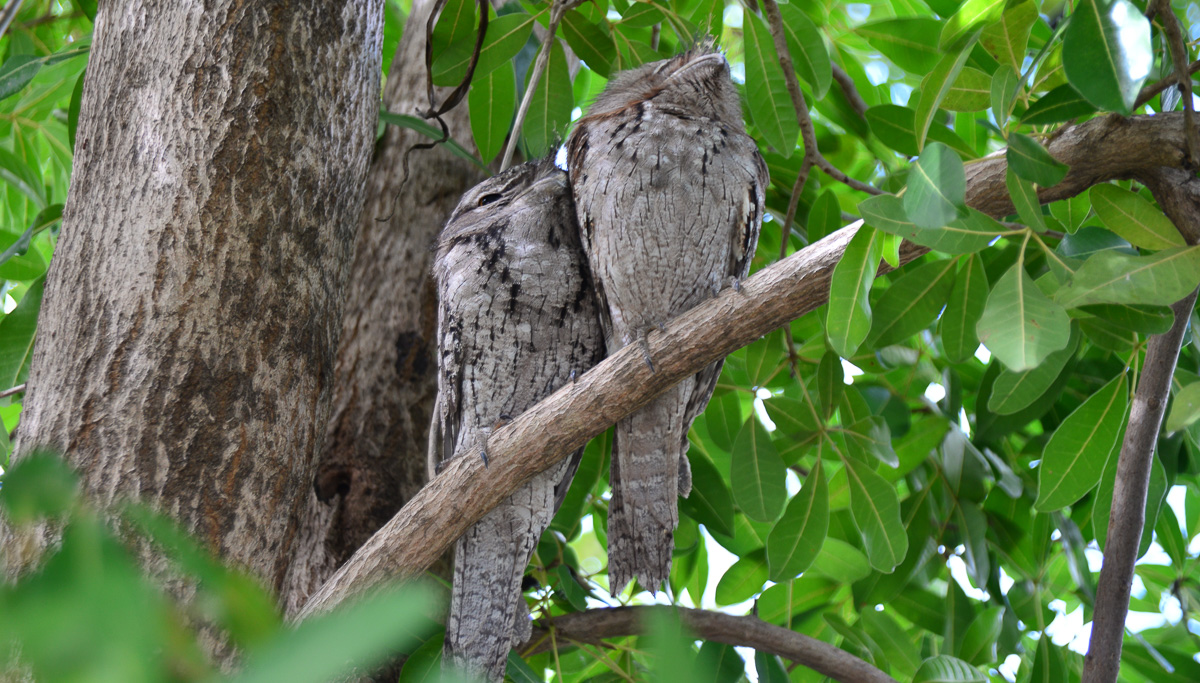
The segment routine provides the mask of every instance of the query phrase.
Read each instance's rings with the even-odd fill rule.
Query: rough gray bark
[[[433,241],[463,192],[483,178],[483,172],[442,149],[416,151],[409,156],[409,181],[401,188],[403,157],[412,146],[429,140],[412,131],[389,126],[377,149],[366,183],[366,204],[361,215],[339,346],[333,371],[333,412],[325,427],[327,435],[314,486],[303,515],[301,538],[281,600],[289,613],[296,611],[322,582],[422,487],[426,480],[426,436],[436,389],[435,339],[436,303],[430,273]],[[384,93],[384,106],[391,111],[410,114],[427,106],[424,63],[425,25],[433,0],[414,0]],[[454,139],[470,140],[467,110],[464,104],[444,116]]]
[[[440,237],[434,270],[438,291],[438,395],[430,440],[431,464],[474,453],[497,424],[527,409],[602,360],[604,348],[597,306],[587,272],[566,175],[550,158],[519,166],[481,183],[465,195]],[[530,624],[521,588],[525,569],[577,467],[582,449],[573,456],[533,478],[468,530],[456,544],[452,598],[445,639],[446,659],[473,676],[502,681],[509,649],[529,636]]]
[[[582,237],[595,283],[609,354],[643,339],[650,330],[714,295],[733,278],[745,278],[758,240],[768,176],[766,166],[742,123],[740,102],[723,55],[704,45],[674,58],[648,64],[615,76],[568,139],[569,166]],[[616,425],[610,479],[613,493],[608,518],[609,589],[616,595],[635,575],[642,587],[655,593],[669,574],[674,530],[678,522],[677,497],[691,491],[687,431],[711,398],[722,365],[719,360],[678,384]]]
[[[79,123],[71,187],[41,312],[16,458],[39,444],[59,449],[80,473],[89,499],[101,508],[130,497],[168,513],[222,559],[247,569],[278,590],[295,550],[298,517],[311,482],[328,415],[342,304],[377,115],[382,23],[381,0],[297,3],[286,0],[187,2],[106,2],[98,13]],[[45,528],[18,532],[0,527],[8,576],[34,566],[55,532]],[[163,562],[147,553],[148,570],[162,577]]]

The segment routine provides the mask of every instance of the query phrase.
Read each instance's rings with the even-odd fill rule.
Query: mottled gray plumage
[[[648,64],[615,76],[568,139],[569,170],[583,241],[597,290],[609,353],[634,342],[665,321],[711,297],[733,278],[745,277],[758,239],[768,174],[753,140],[746,135],[738,97],[723,56],[705,45],[668,60]],[[656,591],[669,574],[674,529],[678,518],[676,494],[687,496],[692,485],[686,456],[688,428],[710,398],[721,368],[718,362],[671,389],[617,425],[610,477],[613,492],[608,521],[609,585],[614,594],[636,576],[645,589]]]
[[[548,160],[517,166],[467,191],[439,238],[434,268],[439,298],[438,333],[439,354],[438,395],[430,437],[430,462],[463,455],[484,444],[491,429],[506,418],[515,417],[603,358],[603,342],[596,303],[588,278],[566,174]],[[457,543],[451,608],[445,638],[446,659],[467,672],[496,681],[502,680],[509,647],[529,636],[530,627],[522,594],[522,578],[533,551],[569,484],[581,454],[577,454],[539,475],[473,526]]]

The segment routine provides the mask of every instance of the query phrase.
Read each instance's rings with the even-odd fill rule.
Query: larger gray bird
[[[513,168],[467,191],[438,240],[434,271],[439,299],[438,332],[438,394],[430,437],[430,462],[465,454],[484,444],[491,429],[510,416],[516,416],[603,359],[603,342],[596,303],[587,276],[566,175],[550,159]],[[470,674],[501,681],[510,647],[529,637],[530,627],[522,594],[522,578],[538,540],[548,526],[578,464],[579,452],[536,477],[475,525],[457,542],[451,606],[445,641],[446,659]]]
[[[643,339],[648,332],[713,295],[733,279],[745,277],[759,237],[768,173],[753,140],[746,135],[737,93],[724,56],[705,45],[667,60],[651,63],[616,76],[576,126],[568,141],[568,165],[582,236],[598,294],[609,354]],[[609,510],[608,542],[610,589],[615,594],[635,576],[646,590],[656,591],[669,574],[674,531],[678,518],[676,495],[688,495],[691,485],[687,455],[687,432],[710,398],[722,365],[718,362],[674,387],[616,426],[610,481],[613,492]]]

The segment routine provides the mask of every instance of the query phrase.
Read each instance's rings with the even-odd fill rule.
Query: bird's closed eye
[[[499,201],[503,198],[503,195],[498,193],[491,193],[483,195],[479,199],[477,204],[481,207]]]

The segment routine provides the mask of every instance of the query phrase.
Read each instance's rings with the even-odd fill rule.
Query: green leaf
[[[940,36],[939,43],[939,49],[946,51],[952,51],[962,48],[968,41],[972,40],[977,30],[986,24],[991,24],[999,20],[1006,4],[1006,0],[965,0],[954,15],[949,18]]]
[[[1097,304],[1079,307],[1078,311],[1091,315],[1110,325],[1149,336],[1166,332],[1173,324],[1173,315],[1169,307],[1163,306],[1137,306],[1122,304]]]
[[[516,683],[542,683],[542,679],[518,654],[516,650],[510,650],[506,662],[505,675]],[[434,677],[439,683],[455,683],[452,678],[449,678],[443,674],[440,678]],[[403,680],[398,683],[407,683]]]
[[[663,12],[649,3],[643,2],[630,3],[630,9],[622,12],[621,25],[633,28],[643,28],[650,27],[663,21],[665,17]]]
[[[706,683],[737,683],[744,675],[745,663],[734,646],[713,641],[705,641],[702,645],[697,656],[698,670],[706,675],[700,679]]]
[[[756,127],[770,146],[786,157],[790,157],[796,147],[799,128],[773,42],[769,30],[758,16],[752,13],[744,13],[746,89],[750,112]]]
[[[616,55],[616,47],[607,20],[597,24],[589,22],[579,10],[572,10],[564,15],[561,24],[561,31],[568,44],[590,69],[607,79],[611,77],[613,70],[613,59]]]
[[[921,155],[910,169],[906,192],[903,198],[905,213],[916,226],[929,229],[941,228],[966,211],[964,201],[966,184],[965,171],[961,160],[955,152],[943,144],[935,142],[925,147]]]
[[[1022,134],[1011,133],[1008,138],[1008,146],[1006,157],[1010,168],[1020,177],[1043,187],[1051,187],[1061,181],[1068,171],[1068,167],[1054,159],[1038,142]]]
[[[1195,422],[1200,416],[1200,382],[1192,382],[1177,392],[1174,397],[1165,425],[1165,430],[1170,433],[1186,428]]]
[[[1182,236],[1166,216],[1150,202],[1135,193],[1112,184],[1100,184],[1091,188],[1089,195],[1094,210],[1106,227],[1135,246],[1151,250],[1158,250],[1186,246]]]
[[[999,606],[986,608],[971,624],[964,635],[959,654],[967,661],[973,664],[985,665],[996,661],[997,653],[997,640],[1001,635],[1005,607]]]
[[[871,345],[877,348],[894,344],[907,339],[932,324],[946,303],[954,283],[956,260],[949,259],[929,262],[905,271],[878,299],[873,306],[875,313],[871,333],[868,338],[872,340]]]
[[[1161,545],[1176,567],[1185,566],[1188,562],[1188,543],[1183,537],[1179,520],[1171,506],[1167,505],[1162,508],[1160,515],[1155,525],[1155,533]]]
[[[901,68],[911,73],[927,73],[934,68],[942,54],[938,47],[928,37],[938,33],[942,30],[943,23],[932,18],[915,18],[892,19],[866,24],[857,28],[855,32]]]
[[[385,123],[410,129],[432,140],[438,141],[442,138],[441,130],[419,118],[407,115],[393,113],[380,109],[379,119]],[[447,150],[460,158],[470,162],[481,170],[488,171],[487,167],[474,155],[457,142],[450,138],[444,144]]]
[[[241,673],[232,679],[237,683],[270,683],[276,681],[311,682],[316,683],[330,680],[354,665],[360,670],[369,670],[392,655],[414,648],[434,626],[427,616],[437,608],[430,587],[421,585],[407,585],[399,589],[372,593],[369,599],[304,621],[286,636],[274,639],[264,647],[252,649],[246,655]]]
[[[0,101],[17,93],[34,78],[45,62],[43,58],[32,54],[20,54],[10,56],[0,67]]]
[[[26,54],[13,54],[0,67],[0,101],[14,95],[31,82],[43,66],[51,66],[63,61],[87,54],[90,48],[73,46],[62,49],[55,53],[46,55]]]
[[[1027,0],[1013,4],[1003,11],[1000,21],[985,28],[980,38],[981,45],[1003,65],[1009,66],[1014,72],[1022,69],[1031,29],[1038,16],[1038,11],[1035,3]]]
[[[655,680],[665,683],[672,681],[696,680],[700,672],[696,670],[696,662],[691,643],[694,639],[684,628],[676,612],[668,607],[651,612],[648,621],[646,648],[652,657]]]
[[[772,654],[760,650],[756,650],[755,655],[755,662],[759,683],[789,683],[790,679],[785,668],[777,655]]]
[[[807,569],[816,557],[828,532],[829,518],[829,506],[827,485],[824,478],[820,458],[816,463],[797,494],[788,505],[782,518],[778,521],[768,537],[766,549],[770,580],[778,582],[796,577]]]
[[[1032,183],[1018,176],[1011,166],[1006,170],[1005,182],[1011,199],[1021,220],[1030,228],[1039,233],[1043,232],[1047,229],[1036,190]]]
[[[986,246],[1006,229],[989,217],[973,209],[968,209],[967,215],[937,229],[928,229],[917,226],[907,218],[902,199],[891,195],[880,195],[866,199],[858,205],[859,211],[866,223],[880,231],[904,237],[915,243],[948,253],[969,253],[978,251]]]
[[[94,22],[98,6],[98,0],[76,0],[76,6],[86,15],[89,20]]]
[[[861,532],[871,566],[878,571],[889,573],[903,560],[908,550],[908,540],[900,516],[900,509],[895,489],[866,464],[850,458],[843,460],[850,487],[852,516],[855,524]]]
[[[0,389],[6,389],[15,386],[22,369],[30,360],[34,342],[38,316],[43,296],[45,281],[44,277],[34,282],[14,309],[0,320]]]
[[[745,348],[746,370],[751,387],[762,387],[767,385],[778,373],[785,360],[786,351],[784,338],[781,332],[774,332],[767,335]]]
[[[707,433],[712,442],[721,449],[728,452],[732,450],[734,439],[742,427],[744,420],[741,411],[741,398],[738,392],[723,389],[714,393],[703,415]]]
[[[536,85],[527,115],[522,128],[521,135],[530,158],[537,158],[545,155],[565,134],[569,126],[571,112],[574,105],[570,74],[561,42],[556,40],[552,44],[547,69]],[[532,72],[532,67],[526,77],[526,89]]]
[[[913,683],[986,683],[989,679],[975,668],[960,659],[946,655],[938,655],[925,660],[912,679]]]
[[[41,178],[37,172],[7,149],[0,147],[0,180],[4,180],[26,196],[40,210],[47,206],[45,191]]]
[[[510,67],[495,70],[481,78],[476,76],[473,80],[468,96],[468,105],[473,138],[483,161],[491,162],[503,148],[512,122],[516,106],[516,87],[514,70]]]
[[[24,524],[48,517],[60,517],[74,508],[78,494],[78,478],[70,466],[57,455],[42,451],[35,451],[21,458],[3,476],[3,488],[0,494],[0,507],[13,524]]]
[[[1070,84],[1063,84],[1050,91],[1031,104],[1021,119],[1022,123],[1028,125],[1042,125],[1061,122],[1080,117],[1087,116],[1095,112],[1097,109],[1080,96]]]
[[[572,575],[571,569],[564,564],[560,564],[554,570],[553,576],[556,580],[554,583],[555,591],[559,596],[566,599],[567,603],[577,611],[583,611],[587,609],[587,593],[579,584]]]
[[[1118,446],[1129,402],[1125,373],[1120,373],[1073,411],[1054,431],[1045,447],[1038,473],[1038,498],[1034,505],[1037,510],[1047,512],[1072,504],[1097,485],[1111,454]]]
[[[942,109],[949,111],[963,111],[967,112],[982,111],[988,108],[990,101],[991,85],[993,80],[992,76],[974,68],[964,67],[949,89],[941,105]]]
[[[841,581],[835,581],[818,576],[813,571],[797,579],[779,583],[766,589],[757,601],[757,613],[759,618],[769,623],[782,625],[788,623],[789,617],[828,603],[841,588]],[[869,571],[865,557],[860,555],[862,569]],[[740,669],[738,674],[745,674]]]
[[[1002,65],[994,72],[991,87],[991,104],[994,118],[998,121],[1002,128],[1006,126],[1010,115],[1013,102],[1022,85],[1022,81],[1019,75],[1006,65]]]
[[[914,118],[914,129],[918,149],[923,149],[927,134],[937,111],[952,84],[957,78],[971,52],[971,40],[960,51],[945,54],[937,64],[922,81],[921,87],[917,93],[917,101]]]
[[[807,574],[801,580],[814,572],[837,581],[849,583],[863,579],[871,573],[871,566],[863,552],[846,542],[831,536],[826,538],[821,550]]]
[[[783,509],[787,499],[786,484],[786,469],[770,439],[770,435],[755,417],[751,415],[739,432],[732,449],[732,468],[730,481],[734,500],[744,513],[752,519],[765,522],[773,522]]]
[[[844,379],[844,370],[841,364],[839,356],[831,350],[827,350],[822,356],[819,362],[817,378],[819,403],[820,408],[819,412],[815,417],[826,421],[832,414],[834,409],[840,402],[845,388]]]
[[[68,110],[68,135],[72,151],[74,151],[84,81],[86,74],[86,69],[79,74],[73,91]]]
[[[796,73],[812,87],[814,99],[820,100],[824,97],[832,82],[832,68],[830,58],[820,31],[798,5],[790,3],[779,5],[784,30]]]
[[[749,599],[760,593],[768,579],[768,570],[763,557],[763,551],[759,550],[740,558],[726,571],[717,584],[714,597],[718,605],[729,605],[739,603]]]
[[[842,226],[841,209],[839,201],[832,190],[824,190],[813,203],[809,211],[806,222],[807,236],[810,242],[814,242],[837,230]]]
[[[472,78],[473,82],[504,66],[512,66],[514,59],[529,39],[536,18],[520,12],[493,18],[489,22],[487,31]],[[433,65],[433,80],[435,85],[446,87],[458,85],[466,75],[475,47],[476,39],[473,28],[471,34],[448,47],[435,58]]]
[[[827,318],[827,331],[832,348],[843,357],[851,357],[867,336],[871,327],[871,310],[868,295],[880,262],[880,242],[875,231],[864,225],[855,234],[847,246],[832,275]]]
[[[1031,405],[1049,390],[1074,354],[1078,343],[1079,333],[1073,329],[1070,340],[1065,348],[1051,353],[1040,365],[1021,371],[1003,370],[995,380],[988,402],[988,410],[1001,415],[1008,415],[1016,413]]]
[[[1089,195],[1081,194],[1066,200],[1060,200],[1049,205],[1051,215],[1061,222],[1066,230],[1072,234],[1079,230],[1090,215],[1091,207]]]
[[[1067,665],[1064,659],[1063,649],[1053,643],[1050,636],[1043,632],[1036,644],[1033,663],[1027,683],[1059,683],[1069,679]]]
[[[32,237],[61,221],[63,204],[54,204],[40,211],[26,230],[20,235],[0,231],[0,247],[4,248],[0,255],[0,278],[19,281],[36,279],[47,271],[46,261],[39,250],[30,248]]]
[[[1126,115],[1131,113],[1141,87],[1150,74],[1154,61],[1151,39],[1150,23],[1135,4],[1127,0],[1081,0],[1075,7],[1064,33],[1062,56],[1064,71],[1069,82],[1086,100],[1101,110],[1113,111]]]
[[[433,41],[435,56],[441,47],[469,39],[473,41],[477,33],[478,19],[476,11],[476,2],[472,0],[447,0],[443,6],[439,15],[433,31]]]
[[[1187,295],[1200,283],[1200,246],[1164,250],[1148,256],[1135,256],[1110,250],[1095,253],[1076,272],[1071,282],[1055,294],[1058,304],[1070,308],[1095,303],[1171,304]]]
[[[692,476],[692,490],[688,498],[680,498],[680,507],[686,514],[715,532],[729,536],[734,535],[734,513],[733,500],[727,485],[715,466],[703,455],[689,456]]]
[[[979,341],[976,332],[976,326],[983,312],[989,292],[989,285],[982,261],[978,256],[972,255],[965,260],[957,275],[955,282],[939,324],[939,328],[943,349],[949,361],[955,363],[963,362],[973,356],[979,345]]]
[[[865,115],[872,132],[887,146],[907,156],[917,156],[919,152],[916,142],[914,118],[915,112],[911,109],[896,105],[887,104],[870,107]],[[965,157],[972,158],[978,155],[964,140],[942,123],[935,121],[930,125],[927,135],[929,140],[940,142],[954,149]]]
[[[1022,370],[1035,367],[1052,353],[1066,346],[1070,339],[1070,322],[1065,310],[1040,291],[1023,268],[1021,263],[1017,263],[1008,270],[994,286],[976,329],[980,341],[1010,370]]]

